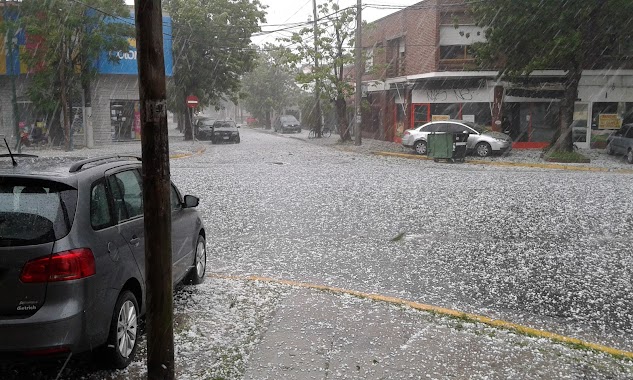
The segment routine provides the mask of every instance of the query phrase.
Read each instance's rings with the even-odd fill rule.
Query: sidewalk
[[[61,147],[24,147],[21,153],[32,154],[42,157],[90,157],[114,155],[136,155],[140,156],[142,151],[140,140],[113,142],[106,145],[99,145],[92,148],[80,147],[70,151],[66,151]],[[180,158],[204,152],[207,146],[197,141],[184,141],[183,135],[169,124],[169,148],[170,158]]]
[[[624,157],[606,155],[605,149],[596,149],[578,150],[592,161],[588,164],[578,163],[569,163],[561,164],[544,161],[541,156],[543,150],[537,149],[515,149],[501,156],[495,155],[488,157],[467,156],[467,163],[482,165],[493,164],[507,166],[539,167],[551,169],[565,169],[589,171],[608,171],[628,173],[633,173],[633,165],[628,164]],[[300,140],[317,145],[325,146],[345,151],[366,154],[373,154],[385,156],[392,156],[415,159],[426,159],[426,157],[414,154],[413,150],[405,147],[398,143],[364,138],[361,146],[355,146],[353,142],[341,143],[338,135],[334,134],[328,138],[308,139],[308,131],[303,131],[299,134],[280,134],[272,131],[254,127],[254,130]]]
[[[633,378],[633,363],[601,353],[579,350],[541,338],[534,338],[489,326],[382,302],[309,289],[292,288],[282,300],[258,345],[248,361],[244,380],[280,379],[529,379],[628,379]]]

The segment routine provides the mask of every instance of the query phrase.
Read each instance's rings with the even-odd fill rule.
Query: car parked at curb
[[[427,123],[414,129],[406,130],[403,135],[402,140],[403,146],[414,149],[417,154],[426,155],[428,135],[432,133],[461,133],[466,132],[470,134],[467,141],[467,151],[471,152],[481,157],[485,157],[495,153],[502,153],[511,150],[512,146],[512,139],[506,134],[500,132],[490,131],[485,131],[481,126],[467,121],[457,120],[446,120],[444,121],[435,121]]]
[[[302,129],[300,122],[292,115],[282,115],[276,119],[273,125],[274,131],[283,133],[288,132],[293,132],[300,133]]]
[[[195,129],[194,133],[197,140],[210,140],[213,136],[213,124],[217,120],[206,117],[199,117],[195,124]]]
[[[0,163],[0,337],[0,360],[22,361],[34,358],[68,356],[87,351],[99,352],[97,357],[110,367],[123,369],[134,359],[140,337],[139,320],[146,310],[144,221],[140,158],[132,156],[110,156],[82,160],[70,159],[16,158],[18,165],[14,167],[3,154]],[[200,216],[196,210],[199,200],[191,195],[182,196],[179,190],[171,183],[171,204],[173,271],[173,286],[182,281],[199,285],[204,279],[206,268],[206,233]]]
[[[240,143],[240,139],[239,126],[232,120],[216,120],[212,126],[212,133],[211,142],[214,144],[226,142]]]
[[[612,155],[625,155],[626,159],[629,164],[633,164],[633,123],[625,124],[617,131],[610,135],[607,139],[607,145],[606,150],[607,154]]]

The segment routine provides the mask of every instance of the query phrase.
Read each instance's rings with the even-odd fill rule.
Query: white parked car
[[[470,134],[467,141],[467,150],[481,157],[486,157],[493,153],[502,153],[511,150],[512,146],[512,139],[506,134],[500,132],[490,131],[484,131],[482,127],[474,123],[460,120],[447,120],[443,121],[435,121],[427,123],[414,129],[405,130],[402,140],[402,144],[407,147],[414,149],[417,154],[423,155],[427,154],[427,138],[430,133],[461,133],[466,132]]]

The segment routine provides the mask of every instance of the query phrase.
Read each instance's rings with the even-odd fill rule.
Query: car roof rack
[[[129,160],[133,160],[142,161],[142,157],[131,155],[113,155],[111,156],[105,156],[86,159],[76,162],[70,167],[69,172],[74,173],[79,171],[83,169],[85,165],[92,164],[101,162],[103,163],[117,161]]]

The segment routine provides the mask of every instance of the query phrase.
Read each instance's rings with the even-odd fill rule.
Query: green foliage
[[[259,24],[265,21],[265,7],[257,0],[165,0],[165,6],[172,18],[173,28],[174,69],[174,80],[170,87],[170,108],[183,113],[185,109],[185,97],[189,95],[197,95],[202,106],[219,106],[222,100],[238,100],[240,93],[241,75],[254,69],[257,53],[251,46],[251,36],[260,30]]]
[[[589,163],[590,159],[583,155],[577,152],[572,151],[570,152],[554,151],[549,153],[545,157],[546,161],[558,162],[569,163]]]
[[[280,113],[285,108],[297,105],[300,91],[294,80],[295,70],[286,60],[286,52],[282,47],[266,44],[258,53],[255,70],[244,75],[242,79],[242,85],[245,95],[242,103],[248,111],[261,121],[265,120],[266,115],[273,111]]]
[[[597,1],[593,0],[520,0],[488,0],[471,4],[471,9],[479,26],[486,28],[487,42],[475,45],[477,57],[484,66],[503,62],[502,74],[515,77],[528,74],[535,70],[546,69],[560,69],[567,70],[590,69],[599,64],[599,56],[606,52],[617,54],[621,45],[633,36],[633,22],[631,16],[633,12],[633,2],[626,0]]]
[[[318,53],[315,49],[314,38],[314,30],[311,26],[304,28],[290,37],[281,41],[291,44],[293,49],[288,56],[289,61],[313,69],[302,72],[297,75],[297,81],[303,85],[304,89],[312,89],[315,84],[319,85],[323,99],[332,100],[339,98],[345,98],[353,94],[353,86],[349,83],[354,80],[345,77],[347,68],[355,62],[353,53],[356,15],[354,8],[340,8],[337,1],[333,0],[318,5],[318,25],[316,29]],[[320,63],[318,68],[312,67],[317,57]]]

